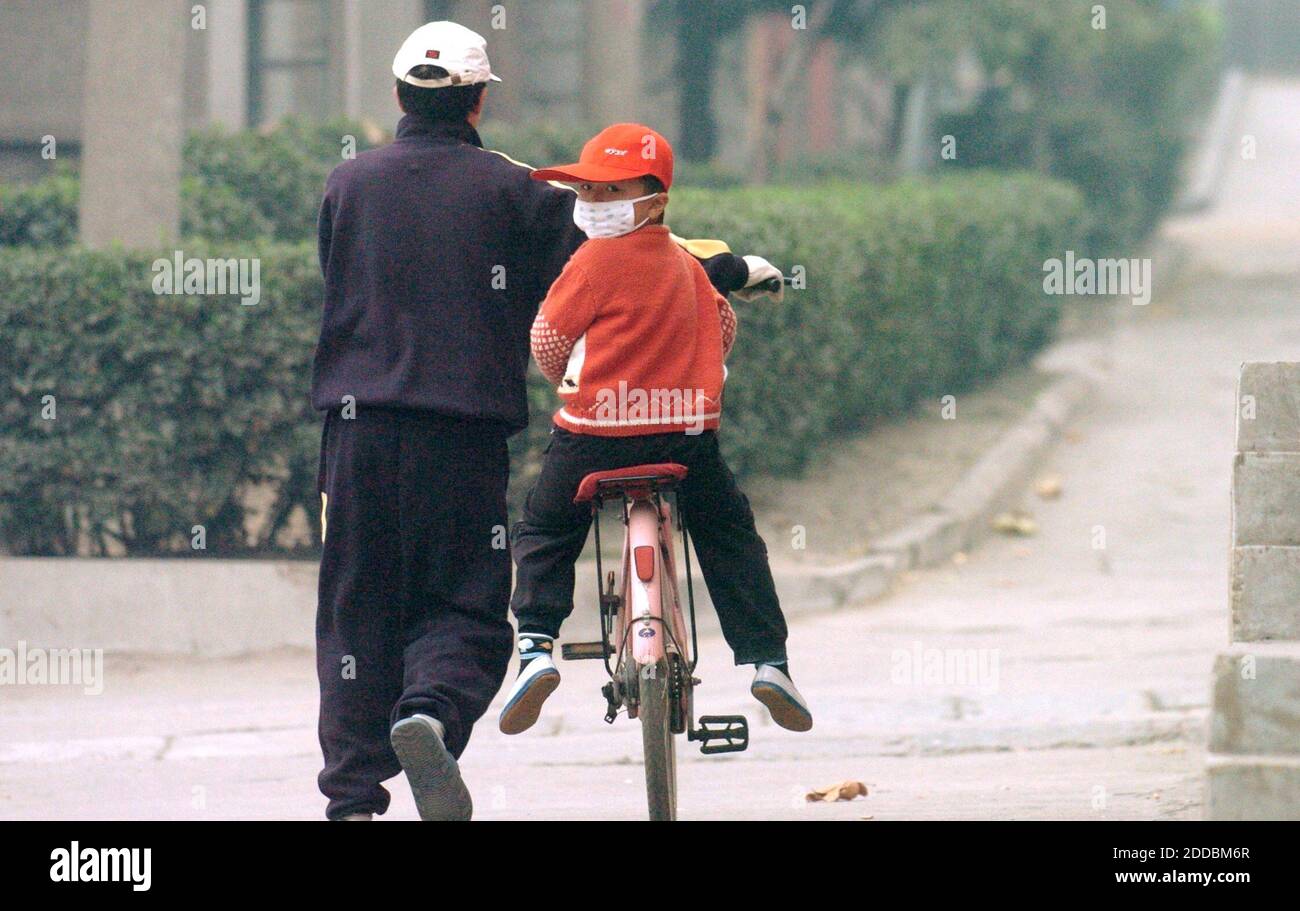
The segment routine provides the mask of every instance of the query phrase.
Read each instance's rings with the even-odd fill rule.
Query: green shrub
[[[552,122],[515,124],[494,120],[489,117],[483,124],[480,135],[486,148],[496,150],[535,168],[576,161],[583,146],[597,131],[583,125],[561,124]]]
[[[261,303],[245,308],[235,296],[155,296],[151,266],[156,257],[171,258],[174,251],[144,252],[15,249],[0,251],[0,337],[0,373],[8,387],[0,413],[0,540],[17,553],[56,554],[108,550],[115,540],[131,555],[182,550],[194,525],[204,525],[210,554],[263,548],[279,527],[252,541],[244,532],[245,506],[241,499],[254,484],[269,483],[278,491],[270,513],[281,528],[294,504],[311,504],[319,430],[307,398],[308,367],[317,336],[321,281],[314,251],[308,244],[261,248]],[[232,255],[186,244],[185,256]],[[53,396],[53,420],[42,414],[46,395]]]
[[[1024,358],[1048,340],[1058,315],[1057,300],[1042,294],[1042,262],[1070,246],[1086,227],[1078,194],[1065,185],[1030,177],[976,176],[933,183],[907,182],[882,188],[847,185],[807,189],[756,189],[726,193],[688,192],[674,199],[670,214],[674,230],[681,235],[722,237],[739,252],[758,251],[788,272],[802,266],[808,288],[788,291],[785,305],[737,305],[741,331],[731,358],[724,418],[726,448],[737,471],[797,472],[828,436],[898,414],[921,399],[962,392]]]
[[[185,256],[261,256],[261,303],[245,308],[235,296],[155,296],[151,263],[174,252],[0,249],[0,374],[8,386],[0,411],[0,544],[17,553],[54,554],[121,547],[129,554],[186,553],[192,526],[205,526],[208,552],[234,554],[269,550],[297,506],[317,530],[316,474],[320,423],[309,407],[310,362],[318,332],[321,281],[312,244],[219,247],[186,243]],[[674,196],[669,222],[680,235],[724,238],[739,252],[758,251],[786,269],[801,266],[808,288],[789,292],[783,306],[737,304],[741,332],[730,365],[722,438],[737,471],[796,472],[829,436],[900,412],[919,400],[958,393],[1026,357],[1049,338],[1057,315],[1056,300],[1042,294],[1042,262],[1076,244],[1085,228],[1078,192],[1042,178],[964,175],[929,184],[712,191],[686,189]],[[534,425],[514,441],[516,498],[530,479],[557,400],[552,389],[535,374],[530,390]],[[252,533],[247,493],[260,484],[272,522]],[[56,420],[41,416],[45,395],[55,396]]]
[[[77,233],[79,182],[77,175],[67,170],[62,170],[47,179],[29,184],[0,184],[0,246],[61,246],[75,242]]]
[[[239,241],[262,239],[297,242],[313,238],[323,185],[330,171],[342,161],[344,137],[351,137],[356,153],[390,140],[377,130],[344,120],[310,123],[291,118],[268,130],[230,132],[216,127],[191,133],[185,142],[181,188],[181,237]],[[0,246],[57,246],[76,242],[79,176],[68,169],[39,182],[0,186]],[[484,144],[534,166],[574,161],[592,131],[579,127],[544,124],[519,125],[492,123],[484,128]]]
[[[182,185],[182,235],[188,237],[204,237],[236,240],[261,236],[291,243],[313,238],[325,179],[331,170],[343,161],[345,137],[356,153],[371,148],[384,137],[367,133],[360,125],[341,121],[312,124],[289,118],[272,130],[228,132],[216,128],[189,134],[184,151],[184,173],[188,179]],[[238,222],[241,210],[249,215],[249,222]]]

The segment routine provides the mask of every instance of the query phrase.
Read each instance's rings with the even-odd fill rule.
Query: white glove
[[[744,287],[734,292],[736,297],[748,303],[765,296],[772,298],[777,304],[783,301],[785,288],[782,282],[775,292],[756,287],[771,279],[775,279],[781,282],[783,278],[782,272],[764,258],[752,255],[746,255],[742,257],[749,269],[749,276]]]

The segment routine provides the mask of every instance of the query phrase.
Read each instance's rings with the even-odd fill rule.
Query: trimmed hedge
[[[320,426],[306,399],[322,289],[312,245],[186,244],[185,256],[261,257],[261,303],[245,308],[235,296],[155,296],[151,263],[174,252],[0,249],[0,379],[8,388],[0,406],[0,547],[16,553],[67,554],[76,552],[187,553],[191,526],[205,526],[208,553],[257,553],[285,542],[278,535],[299,506],[317,532],[315,478]],[[931,184],[674,192],[672,228],[687,236],[722,237],[739,251],[757,250],[784,267],[803,266],[808,289],[790,292],[784,305],[739,306],[741,330],[730,368],[723,436],[737,471],[795,472],[830,434],[867,425],[923,399],[960,391],[1026,357],[1049,338],[1058,303],[1041,292],[1041,263],[1076,243],[1085,228],[1080,195],[1067,186],[1039,178],[962,175]],[[536,413],[532,429],[515,440],[518,487],[526,482],[557,401],[539,378],[530,390]],[[247,503],[254,487],[264,490],[270,522],[253,535]],[[55,420],[41,415],[45,395],[55,396]]]
[[[305,395],[323,291],[314,250],[305,244],[215,251],[186,244],[185,256],[260,256],[261,304],[245,308],[236,296],[155,296],[151,263],[174,253],[90,252],[83,249],[0,251],[0,338],[0,374],[7,387],[0,408],[0,543],[14,553],[59,554],[112,552],[114,540],[129,554],[184,552],[193,525],[205,526],[208,553],[235,553],[267,547],[296,505],[313,499],[320,428]],[[247,512],[244,498],[254,484],[274,487],[273,531],[251,541],[243,530]],[[46,395],[54,396],[53,420],[42,414]]]
[[[62,246],[76,242],[80,183],[78,175],[68,169],[61,169],[51,177],[29,184],[0,184],[0,247],[17,246]]]

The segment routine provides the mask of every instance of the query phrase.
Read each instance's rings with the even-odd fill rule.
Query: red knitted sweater
[[[735,338],[736,317],[725,297],[716,292],[701,264],[672,240],[666,226],[650,225],[618,238],[589,239],[579,247],[549,291],[530,333],[532,352],[546,378],[556,385],[564,404],[554,417],[555,424],[571,432],[611,436],[628,436],[713,429],[719,426],[725,359]]]

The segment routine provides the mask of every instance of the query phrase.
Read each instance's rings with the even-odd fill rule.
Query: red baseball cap
[[[585,145],[577,163],[534,170],[531,175],[534,179],[567,182],[604,181],[621,181],[649,175],[658,178],[666,189],[671,186],[673,174],[673,152],[670,144],[661,134],[641,124],[622,123],[610,126],[598,134]]]

